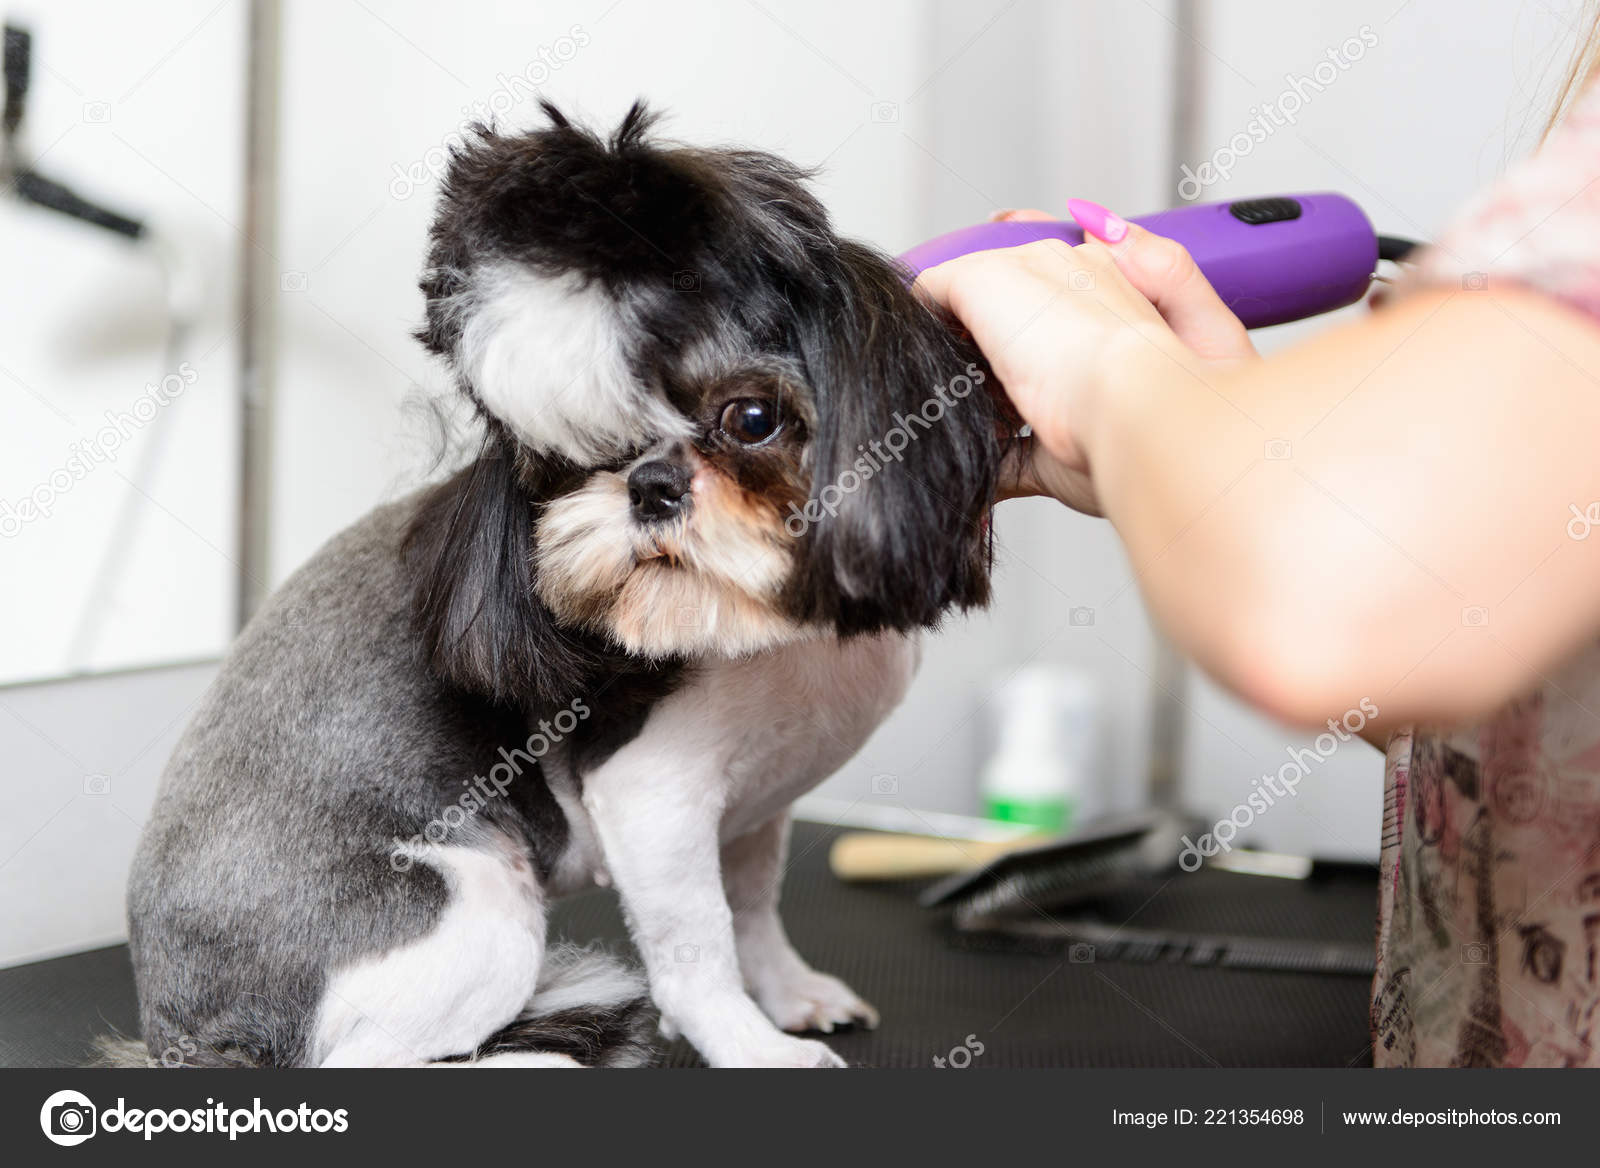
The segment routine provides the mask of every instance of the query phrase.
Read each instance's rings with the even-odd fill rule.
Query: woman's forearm
[[[1522,290],[1427,292],[1259,362],[1222,372],[1133,339],[1118,353],[1084,421],[1083,442],[1101,504],[1124,540],[1148,604],[1179,645],[1225,684],[1291,722],[1318,723],[1367,697],[1379,705],[1383,722],[1467,717],[1490,710],[1553,668],[1571,646],[1600,628],[1600,541],[1569,538],[1568,521],[1600,497],[1600,335],[1589,322],[1556,303]]]

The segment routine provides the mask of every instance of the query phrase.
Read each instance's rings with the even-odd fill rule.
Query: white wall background
[[[194,307],[194,324],[181,356],[194,369],[196,381],[145,425],[126,425],[79,477],[69,467],[79,445],[107,429],[107,413],[129,416],[148,385],[173,372],[164,349],[170,322],[157,250],[9,198],[0,199],[0,565],[0,682],[216,654],[230,630],[234,500],[232,475],[237,321],[233,295],[241,185],[243,7],[182,0],[153,5],[125,5],[96,0],[53,0],[48,4],[0,4],[0,16],[34,28],[33,80],[25,125],[27,154],[41,172],[117,210],[147,219],[181,268],[181,299]],[[19,508],[28,497],[42,501],[50,516],[26,523]]]
[[[0,966],[115,943],[125,937],[123,889],[138,834],[152,804],[161,768],[215,672],[214,665],[189,665],[146,669],[0,689],[0,744],[3,748],[5,813],[0,818]]]
[[[274,263],[283,277],[272,570],[280,579],[338,527],[416,482],[431,442],[404,407],[409,395],[443,385],[408,334],[421,312],[415,286],[434,183],[395,184],[507,82],[580,28],[588,42],[550,72],[543,94],[604,123],[642,93],[670,114],[667,131],[686,140],[747,142],[822,168],[820,189],[843,229],[894,250],[1007,205],[1059,206],[1076,194],[1133,214],[1177,202],[1170,141],[1177,41],[1172,0],[1122,5],[954,0],[545,3],[295,0],[286,17],[281,233]],[[202,380],[163,416],[172,429],[144,499],[129,486],[136,447],[70,490],[53,517],[0,542],[0,679],[203,655],[224,645],[233,567],[233,299],[243,63],[242,5],[168,2],[127,12],[109,0],[58,0],[33,12],[38,44],[33,135],[52,172],[163,221],[211,282],[194,347],[206,355]],[[1290,6],[1220,0],[1202,6],[1197,135],[1209,155],[1285,87],[1366,24],[1379,43],[1206,197],[1338,188],[1361,200],[1381,230],[1427,238],[1463,198],[1529,145],[1543,109],[1539,84],[1570,40],[1574,0],[1317,0]],[[934,638],[908,703],[824,791],[833,798],[971,811],[995,683],[1028,660],[1077,664],[1103,685],[1109,728],[1104,806],[1137,804],[1147,763],[1152,636],[1126,564],[1107,526],[1032,500],[1001,509],[998,603]],[[116,938],[121,930],[121,879],[166,749],[208,673],[196,668],[0,690],[0,963]],[[158,290],[139,256],[72,225],[0,200],[0,502],[20,498],[160,370]],[[1196,809],[1223,814],[1300,739],[1196,680],[1186,695],[1185,786]],[[1376,852],[1381,766],[1376,753],[1352,743],[1257,826],[1269,845],[1362,856]],[[70,653],[95,567],[125,514],[139,525],[90,660]],[[505,121],[531,122],[535,104],[519,84]],[[84,121],[85,102],[109,100],[110,123]],[[873,796],[872,775],[898,776],[896,796]],[[85,793],[91,775],[111,775],[111,794]],[[1074,606],[1094,608],[1092,627],[1067,623]],[[1261,336],[1270,346],[1310,324]]]

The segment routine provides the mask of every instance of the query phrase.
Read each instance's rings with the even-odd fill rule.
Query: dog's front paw
[[[743,1050],[736,1056],[726,1060],[716,1060],[713,1065],[733,1067],[764,1068],[843,1068],[848,1064],[824,1043],[817,1040],[792,1038],[785,1035],[776,1035],[771,1041]]]
[[[756,997],[763,1011],[781,1029],[792,1032],[817,1031],[831,1033],[837,1026],[860,1025],[870,1029],[878,1026],[879,1016],[875,1008],[860,998],[840,979],[803,967],[766,986],[756,988]]]

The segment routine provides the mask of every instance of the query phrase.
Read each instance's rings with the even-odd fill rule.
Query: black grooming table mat
[[[1363,1066],[1371,1063],[1367,1026],[1369,982],[1359,977],[1256,972],[1163,961],[1111,960],[1060,944],[1027,949],[954,935],[945,917],[916,907],[917,884],[844,886],[829,873],[825,856],[836,829],[797,824],[783,896],[784,916],[797,948],[817,967],[843,977],[884,1015],[878,1031],[837,1033],[826,1040],[851,1063],[884,1067],[932,1067],[936,1059],[971,1067],[1144,1066]],[[1300,882],[1202,872],[1134,885],[1097,906],[1097,917],[1113,924],[1348,942],[1372,939],[1377,888],[1368,874]],[[0,1066],[58,1066],[82,1063],[92,1036],[109,1030],[136,1033],[136,1008],[126,950],[121,946],[0,971]],[[553,932],[573,939],[606,941],[622,952],[628,945],[613,894],[599,890],[564,900],[554,909]],[[668,1065],[697,1066],[692,1050],[677,1042],[663,1054]]]

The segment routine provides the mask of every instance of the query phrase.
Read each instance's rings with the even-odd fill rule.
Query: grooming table
[[[944,917],[915,906],[919,883],[848,886],[831,876],[826,859],[835,828],[800,822],[795,833],[783,895],[784,917],[797,948],[818,968],[839,975],[882,1011],[883,1025],[875,1032],[838,1032],[827,1040],[850,1063],[882,1067],[932,1067],[936,1057],[973,1067],[1370,1066],[1367,982],[1364,977],[1255,972],[1163,960],[1092,959],[1057,942],[1029,951],[955,935]],[[1141,927],[1350,942],[1373,938],[1377,888],[1371,873],[1308,881],[1251,878],[1205,871],[1130,886],[1100,906],[1102,920]],[[0,971],[0,1066],[69,1066],[86,1061],[90,1038],[109,1029],[137,1033],[137,1010],[127,951],[119,946]],[[629,951],[614,893],[597,890],[561,901],[553,912],[552,934]],[[693,1051],[679,1041],[662,1052],[668,1066],[699,1066]]]

